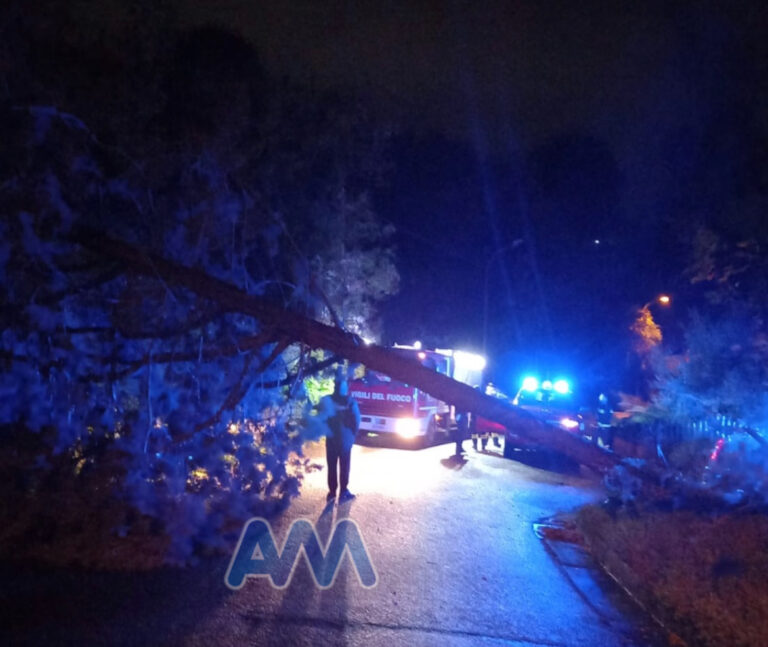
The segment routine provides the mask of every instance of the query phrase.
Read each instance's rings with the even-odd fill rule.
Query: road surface
[[[248,644],[435,645],[525,645],[602,646],[639,644],[632,619],[606,621],[574,588],[532,530],[532,524],[543,517],[594,500],[599,494],[588,482],[577,477],[540,470],[493,455],[468,452],[465,464],[447,460],[454,445],[442,445],[418,451],[355,446],[353,454],[351,488],[359,498],[324,512],[325,470],[308,476],[302,496],[274,531],[278,545],[286,536],[289,522],[299,516],[314,520],[325,542],[336,519],[348,516],[358,524],[379,577],[379,585],[369,590],[362,588],[348,558],[332,589],[318,590],[303,560],[286,590],[276,592],[265,579],[251,580],[198,626],[187,644],[206,645],[223,636],[239,636]],[[612,604],[605,598],[598,605]]]
[[[335,521],[346,516],[358,523],[378,575],[377,587],[363,589],[347,557],[331,589],[318,590],[302,558],[287,589],[277,590],[264,578],[248,580],[242,590],[230,591],[223,582],[228,559],[208,559],[192,569],[171,569],[149,574],[112,574],[42,573],[20,578],[15,574],[15,589],[2,597],[6,613],[23,615],[25,627],[17,626],[12,635],[14,644],[208,645],[426,645],[609,646],[647,644],[641,623],[616,608],[614,595],[604,595],[584,569],[577,570],[578,589],[532,529],[532,523],[555,512],[568,510],[599,497],[593,485],[578,476],[541,470],[493,455],[468,452],[465,464],[448,460],[453,444],[414,450],[354,446],[351,487],[358,497],[355,501],[328,509],[325,504],[325,469],[307,475],[301,496],[272,528],[280,548],[292,520],[301,517],[313,520],[324,543]],[[322,457],[322,446],[311,450]]]

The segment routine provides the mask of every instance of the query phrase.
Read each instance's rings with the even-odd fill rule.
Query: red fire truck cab
[[[421,439],[430,442],[439,432],[448,433],[455,423],[455,412],[453,407],[412,386],[393,380],[388,376],[365,367],[362,376],[350,382],[350,394],[358,402],[361,415],[360,434],[369,436],[394,435],[408,439]],[[485,366],[485,359],[479,355],[451,349],[426,350],[417,343],[411,346],[394,345],[395,352],[408,356],[439,373],[473,386],[482,384],[482,372]]]

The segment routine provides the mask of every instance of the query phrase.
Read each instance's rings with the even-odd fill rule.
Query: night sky
[[[618,379],[634,310],[663,290],[678,297],[670,326],[696,302],[684,274],[694,233],[699,224],[725,228],[748,205],[762,205],[768,189],[767,51],[768,14],[759,2],[741,3],[275,2],[178,0],[168,3],[190,28],[213,23],[240,33],[255,46],[266,70],[321,88],[359,94],[382,123],[396,126],[387,183],[374,191],[375,206],[382,218],[396,225],[401,291],[382,307],[385,342],[421,340],[428,345],[452,345],[482,350],[485,279],[489,293],[487,352],[498,381],[513,380],[526,366],[549,366],[582,374],[585,380]],[[93,25],[113,19],[113,3],[105,2],[92,13]]]
[[[498,374],[509,364],[513,373],[525,364],[560,365],[570,370],[614,378],[624,353],[632,310],[662,291],[677,292],[680,318],[688,307],[684,269],[695,227],[738,218],[739,204],[761,198],[765,191],[766,113],[766,13],[758,3],[481,3],[292,3],[259,8],[248,2],[219,2],[190,13],[190,21],[215,21],[238,28],[257,44],[266,67],[326,87],[352,88],[372,98],[381,115],[400,124],[391,184],[377,194],[378,212],[398,226],[402,290],[383,310],[389,342],[421,338],[431,344],[482,345],[485,271],[490,291],[488,354]],[[519,238],[525,244],[503,251]]]

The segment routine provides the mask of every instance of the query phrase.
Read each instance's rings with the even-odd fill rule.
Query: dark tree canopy
[[[306,462],[301,456],[306,402],[302,377],[326,365],[310,357],[307,347],[267,324],[154,274],[135,275],[129,265],[84,248],[78,230],[116,239],[218,278],[282,308],[330,320],[337,315],[356,332],[369,334],[376,326],[376,304],[396,290],[398,277],[387,240],[391,232],[379,224],[366,196],[384,160],[387,132],[367,121],[365,107],[352,97],[316,93],[265,74],[251,45],[222,29],[152,32],[143,21],[149,6],[138,2],[137,13],[125,16],[143,36],[137,40],[112,39],[123,30],[90,33],[90,41],[52,33],[44,20],[8,9],[4,26],[18,28],[12,39],[15,68],[0,68],[5,94],[0,101],[3,145],[0,162],[2,312],[0,316],[1,389],[0,424],[42,432],[54,453],[68,453],[78,460],[78,474],[108,453],[120,467],[116,488],[140,512],[161,520],[172,539],[170,557],[184,560],[198,543],[215,545],[224,541],[233,521],[276,508],[296,494]]]

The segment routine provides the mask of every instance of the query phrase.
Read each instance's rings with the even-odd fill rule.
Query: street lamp
[[[496,250],[491,255],[486,263],[484,273],[484,299],[483,322],[483,355],[487,357],[488,318],[489,300],[488,288],[489,270],[494,261],[498,259],[502,253],[517,248],[523,244],[523,239],[516,239],[511,243]]]
[[[649,308],[653,303],[657,303],[664,306],[669,306],[671,303],[671,297],[666,294],[659,294],[656,298],[645,303],[639,310],[643,310]]]

